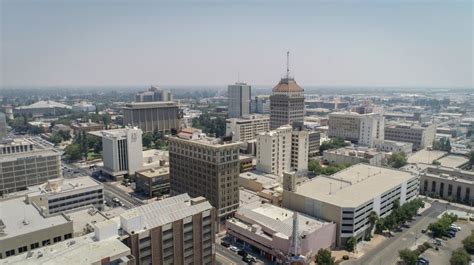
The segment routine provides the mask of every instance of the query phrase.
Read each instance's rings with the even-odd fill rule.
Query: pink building
[[[269,260],[275,262],[285,262],[292,246],[293,222],[293,211],[267,203],[254,202],[240,207],[233,218],[226,222],[227,233],[237,242],[242,244],[246,247],[258,252]],[[302,255],[308,260],[312,258],[320,248],[331,248],[335,246],[336,232],[336,223],[322,221],[306,215],[298,213],[297,224],[298,233],[298,254]]]

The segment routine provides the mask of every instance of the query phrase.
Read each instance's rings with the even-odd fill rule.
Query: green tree
[[[451,255],[450,262],[451,265],[469,265],[471,259],[469,254],[466,250],[462,248],[458,248],[458,249],[453,251]]]
[[[326,141],[323,142],[320,146],[320,152],[321,154],[326,150],[340,148],[346,146],[346,145],[343,139],[337,138],[333,138],[333,139]]]
[[[81,159],[82,155],[81,147],[79,144],[75,143],[68,145],[65,150],[66,157],[68,160],[75,161]]]
[[[351,237],[347,240],[346,245],[346,250],[351,252],[355,251],[357,244],[357,239],[355,237]]]
[[[474,254],[474,230],[472,230],[470,235],[463,240],[462,242],[464,247],[468,253],[473,254]]]
[[[373,211],[372,210],[369,214],[368,218],[370,223],[370,235],[374,229],[374,228],[376,224],[379,219],[379,217],[377,213],[378,212]]]
[[[402,167],[407,164],[407,157],[405,153],[403,152],[394,152],[396,153],[392,153],[392,154],[388,160],[388,165],[394,168],[398,168]]]
[[[440,164],[442,163],[437,160],[433,160],[432,163],[432,165],[442,165]]]
[[[62,136],[58,133],[54,133],[50,136],[49,141],[56,145],[60,143],[64,140]]]
[[[154,136],[150,133],[146,133],[142,134],[142,143],[143,147],[147,148],[151,148],[154,140],[153,137]]]
[[[322,168],[318,160],[309,160],[308,165],[308,170],[311,172],[315,173],[320,172]]]
[[[334,265],[335,263],[335,257],[332,257],[331,252],[330,250],[326,249],[320,249],[317,253],[315,257],[315,260],[316,264],[321,265]]]
[[[405,265],[416,265],[418,257],[418,255],[417,251],[412,251],[408,249],[404,249],[399,251],[399,256],[402,260]]]

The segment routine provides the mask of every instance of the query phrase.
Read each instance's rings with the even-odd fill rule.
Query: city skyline
[[[275,86],[286,70],[286,50],[291,51],[290,69],[300,86],[435,87],[473,87],[472,50],[472,1],[438,2],[335,2],[298,2],[294,4],[284,1],[269,5],[264,2],[234,2],[227,4],[212,2],[144,2],[118,1],[113,4],[103,1],[72,2],[46,1],[42,2],[28,1],[1,1],[1,24],[2,41],[1,50],[1,87],[24,86],[98,86],[112,85],[131,86],[154,84],[165,86],[187,86],[198,85],[223,86],[240,80],[252,85]]]

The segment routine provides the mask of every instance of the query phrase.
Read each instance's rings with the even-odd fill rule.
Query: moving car
[[[235,252],[238,252],[239,250],[240,249],[234,246],[232,246],[228,249]]]

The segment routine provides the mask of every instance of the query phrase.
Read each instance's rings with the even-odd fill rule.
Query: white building
[[[114,177],[126,175],[132,175],[137,171],[142,169],[143,160],[142,143],[142,130],[135,128],[126,128],[121,129],[101,131],[103,150],[104,171]]]
[[[228,116],[230,118],[235,118],[250,114],[251,89],[251,86],[244,83],[237,82],[235,85],[228,85],[228,100],[229,98]]]
[[[384,139],[384,119],[382,114],[378,113],[361,114],[354,112],[337,112],[329,114],[329,125],[328,136],[332,138],[339,138],[370,147],[375,147],[376,143]]]
[[[285,171],[291,171],[304,172],[307,170],[308,160],[308,132],[304,130],[293,130],[291,126],[287,125],[268,132],[260,133],[257,137],[257,170],[282,176]]]
[[[8,136],[7,127],[6,116],[5,114],[0,112],[0,140],[4,139]]]
[[[94,112],[96,109],[95,105],[92,104],[88,102],[82,101],[73,105],[72,108],[73,111],[82,112]]]
[[[403,152],[408,156],[410,156],[412,152],[413,147],[413,143],[402,142],[389,140],[385,140],[377,144],[377,150],[385,152],[389,152],[393,153],[398,152]]]
[[[241,118],[230,118],[226,120],[226,136],[232,136],[232,141],[247,141],[255,139],[259,133],[268,131],[269,127],[270,117],[266,115],[249,115]]]

